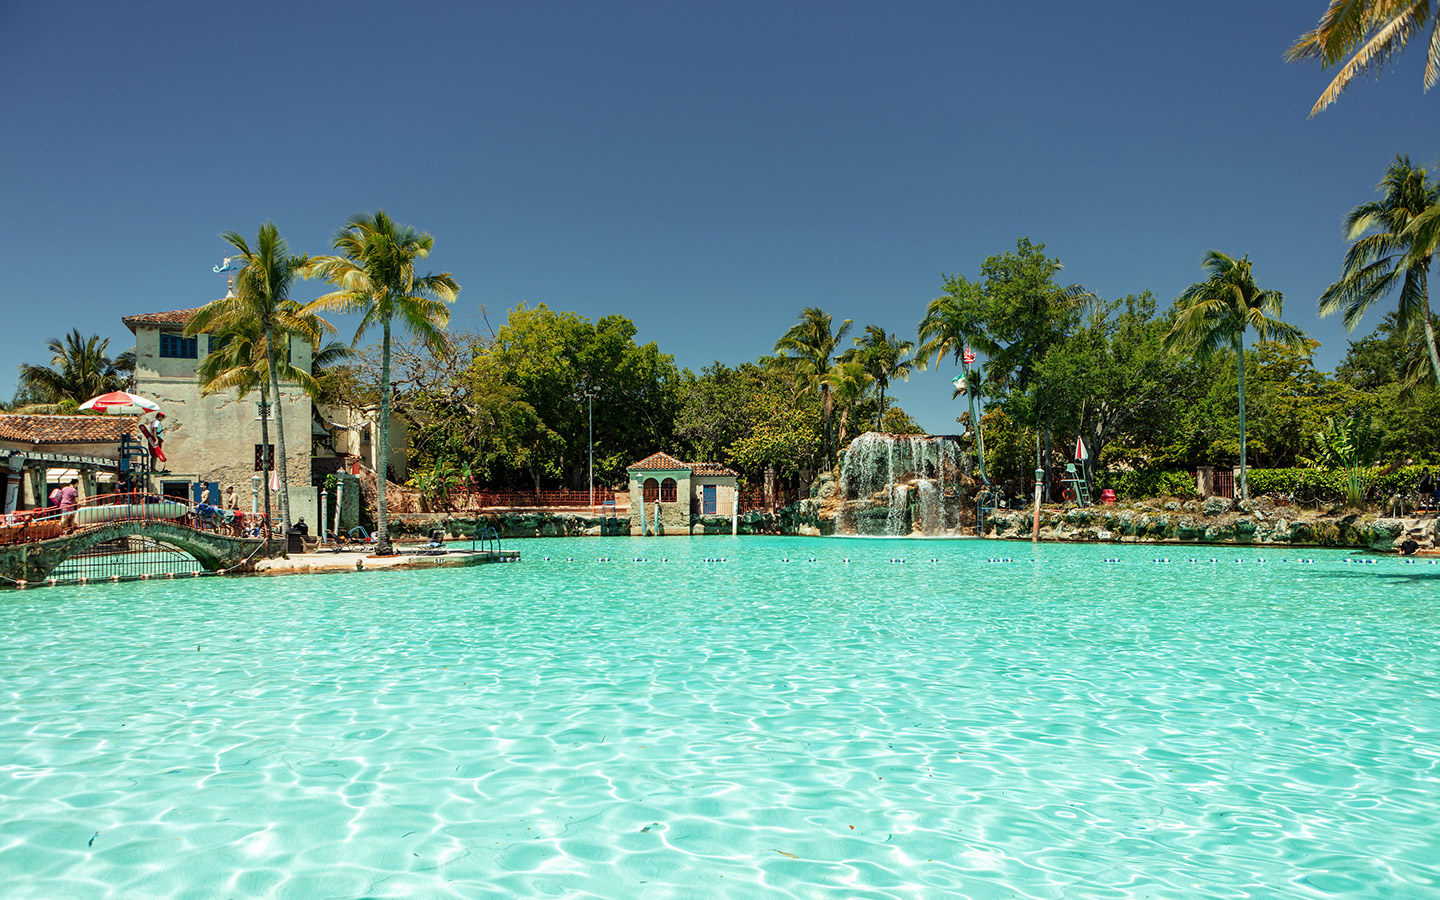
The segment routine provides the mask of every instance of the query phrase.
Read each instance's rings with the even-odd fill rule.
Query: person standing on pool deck
[[[1430,469],[1428,467],[1423,470],[1416,487],[1419,507],[1423,508],[1427,507],[1434,508],[1436,500],[1436,484]]]
[[[60,490],[59,499],[59,506],[63,517],[63,525],[67,528],[73,524],[74,513],[78,502],[78,478],[72,478],[70,482]]]

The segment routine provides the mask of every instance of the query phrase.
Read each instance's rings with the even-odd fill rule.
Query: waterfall
[[[838,484],[841,504],[837,512],[837,532],[852,534],[901,536],[916,533],[934,535],[955,533],[959,527],[963,502],[961,478],[969,475],[969,461],[952,436],[892,435],[871,432],[856,438],[845,452]]]

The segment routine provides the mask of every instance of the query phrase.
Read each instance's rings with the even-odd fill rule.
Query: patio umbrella
[[[158,412],[159,408],[155,401],[124,391],[115,391],[92,398],[79,406],[80,410],[94,410],[113,415],[145,415]]]

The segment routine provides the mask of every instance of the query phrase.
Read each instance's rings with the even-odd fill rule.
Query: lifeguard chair
[[[1065,476],[1062,480],[1062,495],[1067,502],[1073,502],[1080,506],[1088,507],[1093,504],[1088,483],[1084,475],[1078,472],[1074,463],[1070,463],[1065,466]]]

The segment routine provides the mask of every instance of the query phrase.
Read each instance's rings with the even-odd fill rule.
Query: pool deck
[[[520,552],[516,550],[487,551],[456,547],[433,553],[407,552],[403,549],[398,555],[382,557],[372,555],[369,550],[339,551],[324,550],[313,553],[292,553],[288,557],[263,560],[256,564],[255,574],[267,575],[308,574],[473,566],[494,563],[514,562],[520,560]]]

